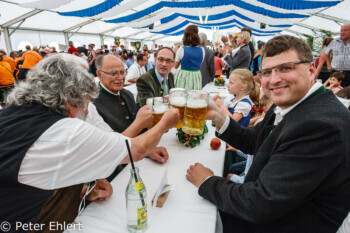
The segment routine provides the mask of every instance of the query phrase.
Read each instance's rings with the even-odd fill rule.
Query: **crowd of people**
[[[319,65],[326,68],[317,68],[310,48],[304,40],[288,35],[277,36],[265,42],[258,41],[255,48],[251,41],[252,31],[245,27],[235,36],[221,37],[223,45],[215,49],[207,45],[207,36],[194,25],[188,26],[184,33],[182,44],[172,48],[160,46],[154,51],[145,50],[138,52],[126,49],[123,45],[96,49],[94,44],[77,47],[70,40],[68,50],[61,53],[54,49],[26,47],[26,51],[11,52],[9,57],[4,50],[0,50],[0,85],[6,104],[0,112],[0,195],[4,201],[0,202],[0,220],[5,219],[13,225],[17,221],[43,223],[55,220],[70,223],[77,217],[81,200],[107,200],[114,193],[110,183],[129,161],[125,140],[129,141],[135,162],[146,157],[164,164],[169,157],[166,148],[157,146],[163,134],[179,122],[179,111],[172,108],[166,112],[157,125],[151,128],[153,120],[152,112],[146,102],[149,97],[167,97],[173,87],[188,90],[200,90],[207,84],[224,74],[228,80],[227,88],[231,96],[223,100],[219,95],[210,100],[207,109],[207,119],[216,122],[216,135],[227,143],[224,174],[215,174],[198,162],[188,168],[186,178],[199,188],[198,194],[218,207],[225,232],[326,232],[336,232],[350,210],[350,145],[348,137],[350,133],[350,113],[334,94],[349,98],[350,72],[350,24],[344,24],[341,28],[340,38],[325,41]],[[136,100],[132,93],[123,87],[128,84],[137,86]],[[93,192],[88,192],[84,184],[91,184]],[[323,85],[315,80],[322,75]],[[63,203],[70,208],[58,208]]]

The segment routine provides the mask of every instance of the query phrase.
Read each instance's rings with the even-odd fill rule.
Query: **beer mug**
[[[209,93],[204,91],[198,90],[192,90],[187,92],[187,100],[184,115],[182,130],[186,133],[193,135],[201,135],[203,132],[205,121],[207,111],[207,107],[209,99]]]
[[[152,110],[153,118],[153,123],[151,127],[151,128],[157,124],[161,119],[164,114],[169,108],[168,102],[164,101],[163,97],[154,97],[152,98],[147,98],[146,103],[150,108],[151,112]]]
[[[182,125],[184,116],[184,112],[186,104],[186,90],[183,88],[172,88],[170,91],[169,102],[171,106],[178,109],[180,114],[179,123],[174,127],[177,128],[182,128]]]

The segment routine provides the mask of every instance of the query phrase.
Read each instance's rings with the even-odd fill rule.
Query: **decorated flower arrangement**
[[[225,85],[225,81],[221,76],[217,78],[216,78],[214,83],[216,87],[217,86],[224,86]]]
[[[200,144],[200,140],[203,140],[204,138],[204,133],[205,135],[208,131],[208,128],[205,124],[204,127],[203,134],[199,135],[194,135],[188,134],[182,131],[182,129],[177,129],[177,134],[179,141],[185,145],[185,146],[193,148],[196,147],[197,144]]]
[[[120,38],[119,37],[115,37],[114,40],[114,44],[118,47],[120,44]]]

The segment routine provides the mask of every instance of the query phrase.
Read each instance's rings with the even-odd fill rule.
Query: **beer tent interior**
[[[350,22],[350,0],[295,0],[291,1],[257,0],[163,0],[58,0],[0,0],[0,28],[1,32],[0,47],[8,51],[22,49],[26,44],[33,45],[48,45],[63,49],[72,40],[77,47],[83,44],[95,43],[98,48],[101,44],[113,45],[117,36],[127,48],[131,48],[130,42],[140,41],[142,45],[146,44],[150,48],[154,48],[154,44],[161,44],[165,46],[171,46],[176,42],[181,42],[183,33],[186,27],[191,24],[198,25],[200,32],[206,32],[209,40],[217,43],[222,35],[239,32],[241,27],[250,27],[253,31],[254,39],[266,41],[275,35],[284,34],[289,34],[304,38],[313,37],[317,39],[323,37],[325,33],[331,32],[334,37],[339,36],[340,28],[342,24]]]

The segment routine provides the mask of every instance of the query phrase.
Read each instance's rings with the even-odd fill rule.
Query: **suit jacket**
[[[333,93],[322,87],[301,103],[284,117],[282,121],[274,128],[274,106],[269,110],[263,121],[253,128],[243,128],[231,119],[229,127],[220,137],[229,144],[246,153],[254,154],[254,160],[243,184],[237,184],[225,178],[213,176],[206,180],[199,188],[199,194],[214,203],[223,212],[222,217],[224,232],[233,232],[237,233],[246,232],[252,233],[256,232],[283,233],[293,232],[304,233],[316,232],[321,233],[326,233],[336,232],[350,209],[350,145],[349,141],[350,129],[350,113],[335,97]]]
[[[251,54],[250,50],[249,45],[245,45],[241,47],[235,55],[234,57],[233,57],[229,55],[224,58],[224,59],[231,67],[230,71],[232,72],[233,70],[238,69],[249,69],[251,58]]]
[[[164,90],[162,89],[155,72],[154,68],[148,71],[137,79],[136,85],[138,94],[137,95],[136,103],[140,105],[141,107],[145,105],[146,103],[146,99],[152,97],[159,97],[163,96],[163,94]],[[168,82],[169,90],[174,87],[174,78],[172,73],[169,73],[168,78]]]
[[[205,85],[213,80],[214,80],[215,74],[215,73],[214,52],[210,49],[208,49],[205,45],[201,45],[201,47],[203,47],[205,51],[205,56],[204,60],[201,64],[200,70],[202,75],[202,87],[206,86]]]

